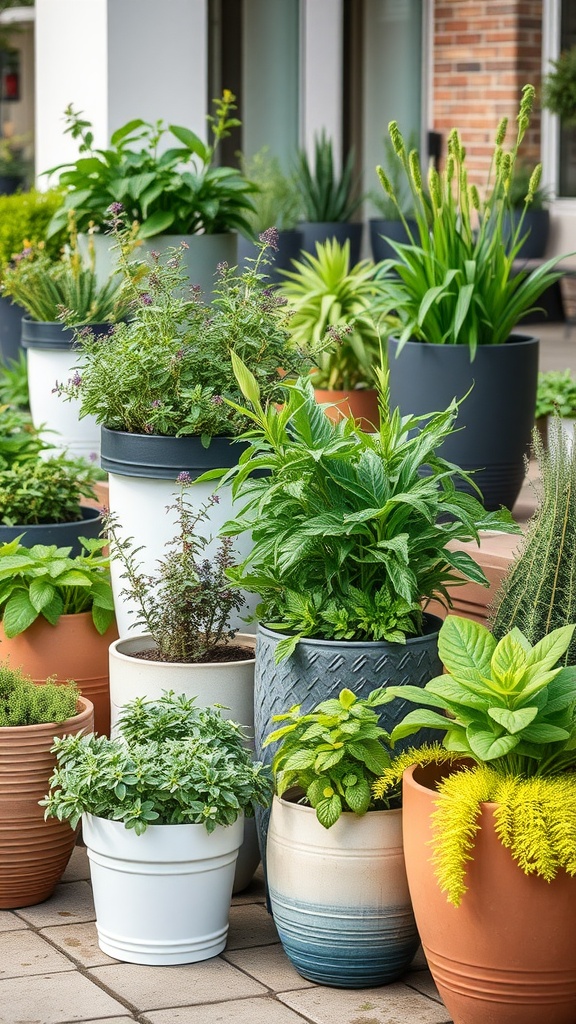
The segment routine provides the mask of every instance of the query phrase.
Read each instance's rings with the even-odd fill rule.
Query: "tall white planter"
[[[83,818],[83,833],[90,864],[99,945],[103,952],[121,961],[146,965],[171,965],[197,962],[216,956],[226,945],[234,868],[243,833],[243,817],[230,827],[219,826],[209,835],[202,824],[152,825],[140,837],[120,823],[85,814]]]
[[[59,323],[46,323],[34,321],[25,316],[22,321],[22,344],[27,354],[28,382],[31,414],[35,426],[44,428],[42,438],[53,447],[52,454],[65,453],[72,457],[81,457],[89,460],[100,458],[100,429],[94,416],[79,417],[80,403],[78,399],[64,400],[56,391],[56,383],[65,383],[70,379],[82,361],[81,347],[75,344],[75,332]],[[92,331],[97,334],[105,334],[109,329],[108,323],[91,326]]]
[[[295,968],[304,977],[320,984],[342,987],[361,988],[382,985],[400,976],[408,967],[418,946],[418,936],[412,911],[403,857],[401,810],[371,811],[360,817],[345,811],[329,830],[318,822],[314,809],[274,796],[267,841],[267,875],[271,909],[284,949]]]
[[[255,639],[254,635],[237,633],[234,643],[247,647],[246,660],[197,664],[165,663],[134,657],[137,652],[154,648],[154,643],[149,636],[135,636],[117,640],[109,647],[109,663],[111,722],[111,736],[118,733],[118,719],[123,706],[138,696],[157,701],[166,689],[190,697],[196,697],[198,706],[211,707],[217,704],[222,705],[222,716],[245,725],[248,744],[254,750],[254,659]],[[260,859],[257,834],[254,818],[246,818],[245,833],[235,871],[234,892],[240,892],[250,883]]]
[[[243,449],[242,445],[233,443],[228,438],[213,438],[208,449],[203,448],[199,437],[166,437],[155,435],[141,435],[102,428],[102,466],[109,474],[109,505],[118,522],[120,539],[133,538],[144,574],[155,575],[157,564],[167,553],[166,545],[174,538],[176,531],[176,513],[168,510],[180,492],[176,477],[185,470],[193,480],[209,469],[233,466]],[[112,582],[119,636],[123,638],[138,631],[136,605],[123,595],[122,567],[112,551],[111,566]],[[216,550],[218,529],[233,515],[231,491],[229,487],[218,489],[218,501],[210,506],[209,518],[202,528],[203,536],[214,538],[206,550],[208,557]],[[215,489],[215,484],[195,484],[189,493],[191,501],[197,508],[208,502]],[[241,618],[251,613],[258,601],[252,596],[239,614],[231,616],[231,628],[248,628]],[[244,535],[234,544],[237,560],[245,559],[251,548],[251,539]]]

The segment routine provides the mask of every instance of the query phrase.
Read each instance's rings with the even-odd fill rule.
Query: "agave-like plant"
[[[347,222],[361,204],[363,197],[358,191],[354,177],[354,153],[350,150],[339,177],[335,168],[332,142],[324,131],[314,139],[314,165],[312,166],[305,151],[299,151],[295,172],[295,178],[302,204],[304,219],[310,222]]]
[[[314,384],[320,388],[347,390],[374,385],[373,367],[380,363],[379,309],[382,299],[382,286],[378,279],[376,266],[369,260],[363,260],[351,267],[349,241],[341,245],[335,238],[322,243],[316,242],[316,256],[305,253],[300,261],[293,261],[294,270],[282,272],[285,280],[279,288],[291,311],[290,328],[294,342],[303,350],[312,348],[315,352],[316,369],[313,375]]]

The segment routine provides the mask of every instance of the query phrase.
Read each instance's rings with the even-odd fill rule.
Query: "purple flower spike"
[[[152,296],[148,293],[142,293],[140,296],[140,301],[142,305],[146,306],[150,306],[153,304],[153,300]]]
[[[192,482],[190,474],[186,471],[182,471],[178,476],[176,482],[182,484],[189,484]]]
[[[125,206],[120,202],[112,202],[108,208],[108,212],[116,216],[123,212]]]
[[[259,235],[259,241],[276,251],[279,249],[279,234],[277,228],[271,227]]]

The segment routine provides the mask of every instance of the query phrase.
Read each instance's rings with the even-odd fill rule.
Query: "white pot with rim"
[[[191,697],[196,697],[198,706],[207,707],[222,705],[222,716],[245,726],[247,743],[254,750],[254,664],[255,636],[238,633],[232,643],[246,648],[246,660],[190,664],[158,661],[135,657],[138,652],[154,649],[155,644],[149,635],[133,636],[115,641],[109,648],[109,666],[111,721],[111,736],[118,735],[118,721],[123,705],[139,697],[157,701],[166,689]],[[234,884],[234,892],[242,891],[250,883],[260,859],[259,847],[254,818],[246,818],[244,840],[237,862]]]
[[[103,952],[119,960],[137,964],[162,966],[197,962],[216,956],[226,947],[230,903],[236,858],[243,837],[243,815],[231,826],[218,826],[210,835],[202,824],[150,825],[141,836],[121,823],[86,814],[83,818],[83,836],[89,856],[99,945]]]

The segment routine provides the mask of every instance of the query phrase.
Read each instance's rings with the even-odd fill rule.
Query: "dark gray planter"
[[[24,312],[23,308],[16,304],[12,303],[10,299],[4,296],[0,296],[0,357],[3,363],[8,364],[11,360],[18,361],[21,350],[21,323]]]
[[[22,347],[26,349],[32,348],[36,349],[60,351],[65,350],[71,350],[75,347],[81,348],[81,343],[77,339],[77,331],[73,328],[68,328],[58,322],[48,322],[36,321],[26,315],[22,319],[21,326]],[[109,334],[111,323],[90,324],[89,329],[97,338]]]
[[[298,227],[302,233],[302,250],[316,256],[316,242],[323,243],[329,239],[335,238],[342,245],[348,240],[350,243],[350,266],[355,265],[360,259],[363,228],[363,223],[359,222],[350,223],[344,222],[301,222]]]
[[[199,436],[172,437],[132,433],[101,427],[101,466],[106,471],[120,476],[153,479],[165,479],[174,481],[180,472],[187,471],[193,480],[210,469],[232,467],[236,464],[241,453],[247,447],[245,442],[238,443],[226,437],[213,437],[208,448],[203,447]]]
[[[255,676],[255,744],[257,758],[270,764],[275,751],[270,747],[263,747],[264,739],[273,730],[272,716],[287,711],[293,704],[301,704],[303,712],[310,711],[320,702],[337,696],[345,686],[364,699],[373,690],[380,686],[409,684],[423,687],[429,680],[442,672],[442,665],[438,655],[438,632],[443,621],[434,615],[425,615],[425,635],[407,640],[406,644],[386,642],[356,642],[304,639],[299,642],[294,654],[277,665],[274,659],[275,647],[285,636],[259,624],[257,636]],[[396,700],[380,709],[380,724],[389,732],[414,706],[408,702]],[[261,852],[264,858],[269,811],[258,808],[256,813]],[[397,744],[398,750],[428,739],[438,739],[437,733],[427,735],[423,732]]]
[[[524,217],[522,228],[522,235],[527,235],[515,259],[540,259],[544,257],[548,242],[550,227],[550,213],[548,209],[528,209]],[[516,229],[521,217],[521,210],[513,210],[511,215],[505,215],[503,227],[503,240],[507,243],[512,231]],[[512,223],[511,228],[510,219]]]
[[[282,271],[293,269],[292,261],[300,258],[302,247],[302,231],[294,229],[295,230],[283,230],[278,232],[278,249],[275,253],[270,247],[266,253],[269,263],[263,267],[261,272],[267,276],[272,283],[279,283],[283,280]],[[239,234],[238,239],[238,261],[242,270],[247,269],[250,265],[247,261],[256,257],[258,251],[254,243]]]
[[[91,539],[98,538],[102,528],[99,509],[80,505],[82,516],[81,520],[65,523],[48,523],[8,526],[0,524],[0,543],[6,543],[24,534],[20,543],[27,547],[31,547],[36,544],[40,544],[48,546],[55,544],[59,547],[72,547],[71,557],[81,554],[81,545],[78,538],[82,536]]]
[[[410,243],[409,237],[402,221],[398,220],[390,220],[383,218],[374,218],[369,221],[370,240],[372,255],[375,262],[379,262],[385,259],[398,259],[397,254],[388,240],[400,243]],[[414,238],[418,239],[417,225],[414,220],[408,219],[407,223]]]
[[[539,339],[520,334],[511,336],[505,344],[479,346],[472,363],[468,345],[439,345],[420,342],[406,342],[397,359],[398,339],[389,339],[390,399],[392,408],[398,406],[402,415],[422,415],[446,408],[454,398],[461,399],[470,392],[460,407],[456,425],[458,429],[445,440],[440,450],[441,456],[474,475],[474,480],[482,492],[485,508],[495,510],[503,505],[511,510],[519,494],[525,475],[524,458],[529,450],[534,419],[538,369]],[[475,493],[457,481],[457,487]]]

